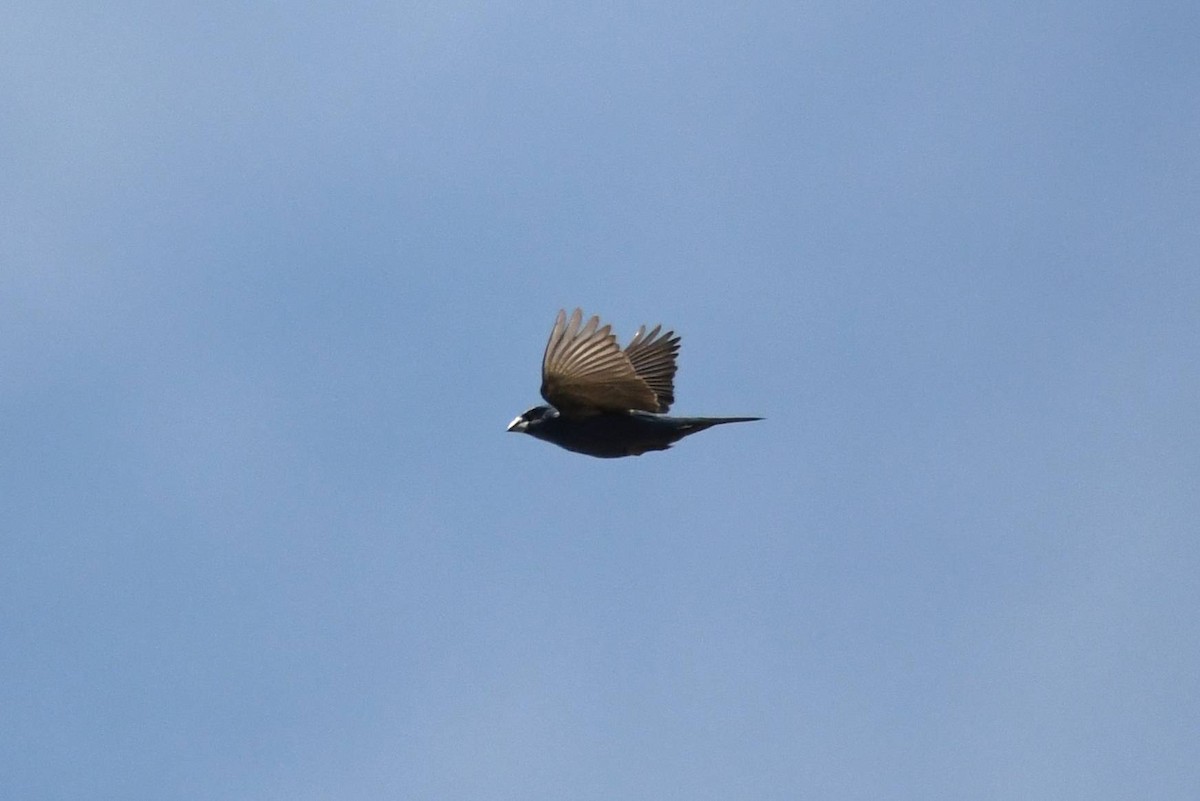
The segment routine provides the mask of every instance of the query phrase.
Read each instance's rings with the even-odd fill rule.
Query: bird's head
[[[528,433],[531,427],[535,428],[544,421],[558,416],[558,413],[551,407],[542,405],[531,408],[513,420],[506,429],[509,432]]]

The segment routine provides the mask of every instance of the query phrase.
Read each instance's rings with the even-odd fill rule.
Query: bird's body
[[[600,458],[631,456],[654,450],[664,450],[684,437],[723,423],[754,421],[757,417],[673,417],[663,414],[674,400],[673,378],[680,338],[669,331],[659,336],[660,325],[647,334],[643,325],[623,352],[617,345],[609,325],[601,327],[597,316],[582,325],[582,312],[577,308],[568,322],[565,312],[560,310],[543,359],[542,395],[552,406],[534,406],[511,423],[507,431],[525,433],[572,451]]]
[[[655,450],[665,450],[684,437],[719,424],[759,420],[754,417],[705,418],[695,417],[674,417],[633,410],[626,412],[606,412],[579,419],[565,418],[549,407],[535,407],[539,412],[523,432],[571,451],[601,458],[613,458],[638,455]]]

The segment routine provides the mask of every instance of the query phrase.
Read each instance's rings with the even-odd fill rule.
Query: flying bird
[[[609,324],[601,326],[597,315],[582,323],[582,311],[577,307],[568,320],[565,310],[559,311],[543,356],[541,394],[549,405],[534,406],[511,422],[506,431],[528,434],[571,451],[601,458],[633,456],[654,450],[665,450],[682,438],[719,424],[761,420],[757,417],[672,417],[664,414],[675,400],[673,382],[680,339],[673,331],[662,332],[659,324],[648,332],[643,324],[623,351],[619,346]]]

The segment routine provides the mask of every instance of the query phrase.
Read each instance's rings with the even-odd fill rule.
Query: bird
[[[663,333],[661,323],[648,332],[643,324],[622,351],[609,324],[601,325],[598,315],[583,322],[583,311],[577,307],[568,319],[565,309],[559,311],[543,356],[540,393],[548,405],[534,406],[513,420],[506,431],[526,434],[571,451],[599,458],[615,458],[640,455],[650,451],[665,450],[686,436],[726,423],[758,421],[761,417],[673,417],[665,414],[674,402],[674,380],[680,337],[670,330]]]

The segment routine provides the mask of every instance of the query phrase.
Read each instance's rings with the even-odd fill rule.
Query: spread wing
[[[674,401],[673,386],[673,379],[677,370],[676,359],[680,345],[680,338],[671,331],[660,334],[661,325],[657,325],[647,335],[644,324],[639,329],[624,351],[638,377],[646,383],[657,398],[657,408],[652,410],[661,413],[668,411]]]
[[[605,412],[624,412],[634,409],[653,412],[658,410],[660,404],[654,391],[638,374],[629,357],[619,347],[609,325],[600,326],[598,316],[593,316],[583,326],[581,309],[576,309],[568,320],[565,311],[559,312],[543,357],[541,395],[566,417],[579,417]]]

